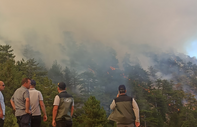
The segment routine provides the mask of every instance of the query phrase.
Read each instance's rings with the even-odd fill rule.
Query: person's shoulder
[[[126,93],[126,97],[130,98],[134,98],[132,96],[128,96]]]
[[[19,90],[24,88],[25,87],[21,86],[16,89],[17,90]]]
[[[62,95],[68,97],[74,97],[66,91],[65,91],[58,94],[61,98]]]
[[[39,90],[35,89],[36,92],[41,93]]]
[[[67,93],[66,94],[66,98],[70,98],[74,99],[72,95]]]
[[[27,87],[22,86],[20,87],[15,91],[22,91],[25,92],[30,90],[26,88]]]
[[[40,91],[34,88],[35,89],[31,89],[30,87],[29,91],[31,92],[42,93]]]
[[[54,99],[54,101],[58,99],[59,100],[60,99],[59,95],[56,95]]]
[[[14,91],[17,92],[23,90],[23,88],[21,87],[18,88]]]
[[[68,97],[73,98],[73,96],[67,93]]]

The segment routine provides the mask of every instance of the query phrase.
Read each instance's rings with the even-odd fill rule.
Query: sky
[[[59,51],[59,45],[64,43],[65,39],[64,33],[67,32],[71,33],[73,39],[78,43],[92,42],[93,43],[102,43],[116,50],[118,59],[122,59],[125,53],[136,54],[140,51],[150,50],[156,52],[172,50],[192,56],[197,56],[197,52],[195,48],[197,45],[197,0],[172,0],[174,1],[167,0],[163,1],[153,0],[107,0],[96,0],[98,1],[86,0],[77,1],[69,0],[60,0],[56,1],[48,0],[37,1],[33,0],[19,0],[15,1],[1,0],[0,3],[0,44],[10,44],[14,50],[17,59],[23,58],[22,51],[25,45],[29,45],[42,54],[43,58],[46,63],[52,64],[54,60],[66,56]]]

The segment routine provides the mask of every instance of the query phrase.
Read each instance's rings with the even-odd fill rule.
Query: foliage
[[[90,96],[86,102],[85,102],[83,107],[82,107],[84,112],[81,115],[81,116],[75,119],[79,123],[81,127],[102,127],[107,123],[106,114],[105,110],[104,109],[100,107],[100,101],[96,100],[97,99],[93,96]]]
[[[130,54],[126,54],[123,60],[123,70],[118,68],[118,61],[116,58],[116,51],[110,48],[106,48],[102,45],[90,44],[90,46],[96,47],[100,47],[103,49],[101,53],[97,48],[94,53],[90,50],[86,50],[87,45],[72,43],[68,43],[68,48],[75,47],[76,51],[68,52],[70,50],[65,50],[65,53],[69,55],[71,59],[70,61],[63,61],[63,63],[70,63],[63,68],[55,61],[51,68],[47,70],[39,65],[33,58],[29,58],[32,54],[28,54],[29,59],[25,60],[23,59],[15,62],[13,51],[9,45],[0,45],[0,80],[4,82],[6,87],[2,92],[5,98],[6,112],[5,126],[17,127],[15,116],[10,104],[10,99],[16,89],[21,86],[21,81],[25,76],[34,79],[37,83],[36,89],[40,91],[44,97],[44,101],[48,118],[47,122],[42,121],[41,126],[44,127],[51,127],[52,112],[54,96],[58,94],[57,89],[57,82],[64,81],[67,85],[67,91],[74,97],[75,103],[75,109],[73,117],[73,127],[116,127],[115,123],[111,121],[107,121],[107,116],[110,112],[109,106],[112,100],[117,95],[119,84],[125,84],[127,88],[127,94],[132,96],[137,102],[140,109],[140,118],[142,127],[197,127],[197,101],[195,92],[197,92],[197,65],[190,61],[182,59],[178,56],[166,54],[161,55],[153,54],[145,54],[148,56],[155,62],[155,66],[151,66],[145,71],[140,64],[135,60],[131,61]],[[96,55],[97,59],[91,58]],[[102,60],[98,60],[102,57]],[[171,80],[169,80],[169,74]],[[83,54],[83,59],[81,56]]]

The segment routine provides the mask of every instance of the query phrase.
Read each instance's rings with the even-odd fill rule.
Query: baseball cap
[[[58,87],[63,90],[66,88],[66,84],[64,82],[60,82],[59,84],[58,82]]]
[[[125,85],[120,85],[119,88],[119,90],[126,90],[126,89]]]
[[[36,81],[32,79],[31,81],[31,85],[35,85],[34,86],[36,85]]]

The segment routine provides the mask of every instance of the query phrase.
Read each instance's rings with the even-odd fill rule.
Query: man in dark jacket
[[[117,123],[117,127],[134,127],[134,122],[136,126],[137,127],[140,125],[139,114],[139,109],[137,104],[133,97],[132,98],[126,95],[126,87],[124,85],[120,85],[119,88],[119,92],[117,96],[118,97],[114,99],[111,104],[110,107],[113,111],[110,115],[108,119],[116,122]]]
[[[56,96],[54,100],[53,115],[52,122],[52,126],[55,127],[72,127],[72,117],[74,109],[74,101],[73,97],[66,92],[66,84],[64,82],[60,82],[59,84],[58,82],[58,90],[59,94],[57,95]]]

